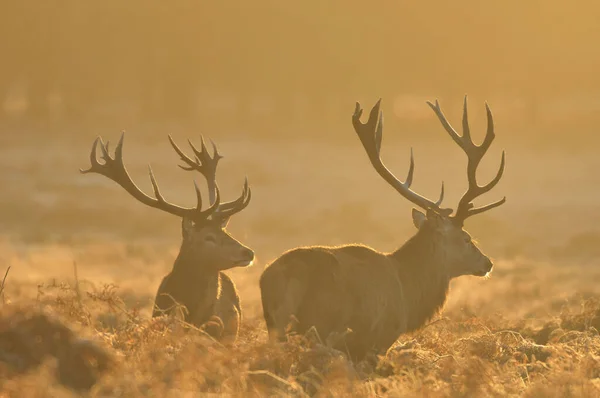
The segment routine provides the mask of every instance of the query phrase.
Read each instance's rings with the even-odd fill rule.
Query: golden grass
[[[196,396],[206,393],[224,394],[228,396],[301,396],[305,394],[320,396],[420,396],[444,397],[470,396],[518,396],[537,397],[598,396],[600,391],[600,297],[583,298],[576,293],[560,298],[565,274],[559,268],[540,264],[514,264],[515,272],[507,271],[483,281],[472,278],[452,286],[451,299],[444,312],[421,331],[401,337],[384,358],[353,364],[348,362],[343,353],[332,349],[315,334],[309,333],[282,345],[269,345],[263,322],[256,309],[246,316],[239,340],[234,346],[222,346],[200,331],[169,318],[150,319],[146,313],[149,299],[110,284],[100,285],[70,281],[41,284],[36,288],[36,297],[19,299],[10,294],[0,313],[0,389],[9,396],[18,396],[25,389],[32,396],[43,396],[50,390],[53,396],[71,396],[82,392],[75,387],[87,387],[96,381],[86,395],[95,396]],[[570,274],[581,273],[580,285],[592,289],[600,277],[600,272],[577,266]],[[62,324],[69,326],[73,332],[55,332],[63,329]],[[535,273],[544,273],[545,277],[535,280]]]

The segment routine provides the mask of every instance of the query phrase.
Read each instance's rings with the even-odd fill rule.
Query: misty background
[[[0,121],[9,127],[43,125],[46,130],[67,133],[65,126],[102,126],[117,130],[174,124],[222,136],[248,136],[287,140],[300,136],[334,140],[346,134],[355,100],[369,108],[380,96],[385,100],[387,125],[412,133],[430,130],[436,121],[424,101],[439,98],[446,113],[459,115],[464,94],[469,94],[472,118],[484,118],[483,101],[488,101],[504,135],[537,148],[551,144],[588,147],[575,139],[596,140],[595,128],[600,120],[600,50],[600,3],[587,0],[567,3],[547,0],[484,2],[475,0],[414,2],[410,1],[312,1],[296,2],[275,0],[237,1],[99,1],[95,2],[22,0],[0,2]],[[394,134],[393,139],[402,139],[404,134]],[[420,134],[410,134],[411,142]],[[153,135],[151,127],[144,134]]]
[[[139,204],[112,181],[95,174],[80,175],[79,168],[88,168],[91,145],[98,134],[113,145],[125,129],[124,161],[133,179],[145,192],[152,192],[146,165],[151,164],[163,193],[168,201],[187,206],[194,205],[193,178],[204,190],[202,177],[181,170],[166,137],[168,133],[189,154],[186,138],[199,145],[200,135],[215,141],[225,158],[219,163],[218,182],[225,201],[238,197],[246,175],[252,189],[252,203],[227,226],[232,235],[257,251],[254,270],[231,271],[235,278],[257,277],[266,264],[286,250],[302,245],[364,243],[384,252],[396,249],[415,232],[410,217],[411,203],[403,199],[374,172],[350,122],[356,100],[367,111],[381,97],[385,119],[382,159],[400,180],[406,178],[411,146],[415,154],[414,191],[436,199],[443,180],[446,188],[445,207],[455,207],[466,186],[466,156],[449,137],[425,101],[438,99],[450,123],[460,132],[463,97],[468,93],[471,130],[476,143],[483,139],[486,125],[485,100],[494,114],[496,138],[479,169],[480,184],[494,177],[505,149],[507,170],[497,187],[474,202],[478,206],[507,196],[507,204],[466,221],[468,230],[492,258],[559,258],[594,263],[600,256],[600,187],[598,145],[600,114],[600,3],[589,1],[416,2],[402,1],[173,1],[15,1],[0,1],[0,263],[13,264],[12,278],[71,275],[74,260],[87,277],[127,283],[144,273],[150,294],[170,267],[180,245],[180,219]],[[246,285],[256,295],[256,283]]]

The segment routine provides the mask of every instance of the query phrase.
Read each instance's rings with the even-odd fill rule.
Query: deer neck
[[[210,297],[212,292],[216,295],[219,283],[219,270],[207,263],[205,264],[195,258],[189,249],[188,250],[183,244],[174,263],[173,268],[169,276],[169,282],[168,286],[169,294],[179,303],[186,306],[188,313],[186,319],[194,317],[196,312],[203,306],[204,301],[209,302],[206,297]]]
[[[421,230],[401,247],[389,256],[395,261],[397,271],[402,287],[408,313],[408,331],[412,331],[421,327],[439,311],[445,303],[449,287],[450,279],[445,271],[444,259],[441,255],[442,251],[437,248],[435,241],[426,230]]]

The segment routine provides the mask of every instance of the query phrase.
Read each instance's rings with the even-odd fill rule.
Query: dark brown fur
[[[153,317],[176,311],[183,306],[183,316],[185,321],[201,328],[206,328],[207,332],[217,339],[225,341],[236,341],[242,314],[238,293],[232,280],[222,271],[237,266],[246,266],[252,263],[254,255],[252,251],[226,233],[221,224],[208,224],[196,226],[183,221],[183,242],[178,256],[175,261],[172,271],[162,280],[156,296]]]
[[[212,327],[206,331],[217,339],[237,338],[242,316],[239,296],[234,283],[229,276],[222,272],[211,272],[195,279],[191,279],[183,273],[174,270],[163,278],[156,297],[153,318],[178,307],[176,304],[183,305],[186,309],[183,314],[185,322],[205,328],[209,322]]]
[[[270,337],[279,340],[285,339],[286,329],[294,317],[297,321],[294,332],[303,333],[314,326],[323,340],[331,333],[343,333],[348,327],[352,332],[338,348],[349,353],[352,359],[360,360],[370,353],[384,353],[401,334],[416,330],[424,325],[444,305],[451,277],[467,274],[478,274],[491,270],[491,263],[474,245],[465,231],[455,226],[445,217],[429,213],[426,220],[414,214],[419,231],[400,248],[394,252],[386,254],[362,245],[348,245],[337,247],[326,247],[320,246],[294,249],[284,254],[267,267],[260,279],[263,309]],[[464,245],[450,246],[459,237]]]

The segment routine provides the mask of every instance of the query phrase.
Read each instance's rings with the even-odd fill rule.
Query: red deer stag
[[[426,212],[413,209],[412,218],[418,232],[393,253],[382,253],[363,245],[345,245],[337,247],[316,246],[295,248],[285,253],[266,267],[260,279],[263,312],[271,340],[285,340],[291,324],[294,332],[303,333],[313,326],[323,339],[333,332],[341,336],[350,328],[350,332],[337,347],[349,354],[352,360],[360,360],[370,353],[385,353],[401,334],[419,329],[439,311],[445,302],[451,279],[463,275],[486,276],[494,265],[477,247],[463,227],[466,218],[501,205],[505,199],[477,208],[471,203],[475,198],[491,190],[500,180],[504,170],[505,157],[503,152],[499,171],[492,181],[482,187],[476,183],[476,169],[495,137],[492,115],[487,103],[487,133],[481,146],[474,144],[470,134],[465,96],[463,119],[463,136],[458,135],[448,122],[438,103],[428,103],[454,141],[461,147],[468,157],[468,189],[461,199],[453,216],[452,209],[441,208],[444,192],[443,182],[439,199],[434,202],[409,189],[413,179],[414,163],[412,151],[407,179],[403,182],[394,176],[383,163],[380,156],[383,127],[383,115],[380,109],[380,99],[372,109],[367,123],[361,123],[362,108],[357,102],[352,122],[372,165],[379,175],[401,195]]]
[[[233,281],[222,271],[236,267],[245,267],[253,262],[254,252],[236,240],[224,230],[231,216],[241,211],[249,204],[251,192],[246,179],[241,197],[233,201],[222,203],[216,180],[216,168],[221,156],[213,142],[213,158],[209,154],[202,139],[201,151],[189,142],[194,152],[194,160],[184,154],[169,136],[170,143],[187,166],[179,166],[185,170],[195,170],[201,172],[208,184],[210,206],[202,211],[202,198],[198,186],[194,183],[198,205],[193,208],[186,208],[167,202],[161,193],[151,168],[149,173],[155,197],[149,196],[139,189],[130,177],[123,162],[123,143],[124,135],[122,135],[116,147],[114,157],[109,154],[109,143],[104,144],[100,136],[94,141],[90,155],[91,167],[81,173],[98,173],[114,181],[141,203],[182,218],[182,242],[179,253],[169,274],[162,280],[155,299],[153,317],[172,312],[179,304],[185,307],[184,320],[198,327],[204,327],[214,337],[224,341],[235,341],[241,319],[241,310],[239,297]],[[99,142],[104,163],[100,163],[96,157]]]

